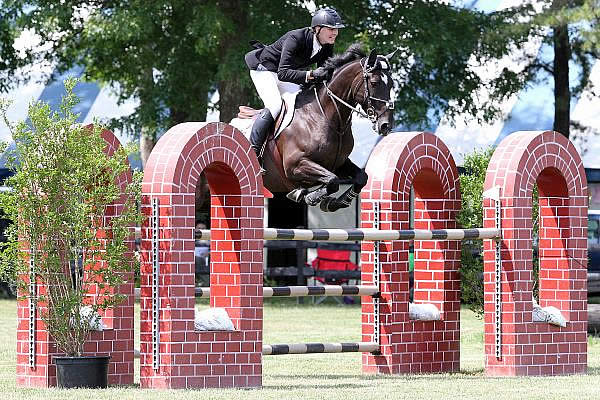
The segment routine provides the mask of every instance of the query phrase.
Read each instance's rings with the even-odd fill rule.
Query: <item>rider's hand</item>
[[[315,82],[321,82],[327,80],[329,76],[329,70],[324,68],[325,67],[318,67],[318,68],[314,70],[311,72],[312,80]]]

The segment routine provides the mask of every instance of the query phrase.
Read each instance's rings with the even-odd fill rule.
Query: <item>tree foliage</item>
[[[173,125],[184,121],[205,120],[209,95],[218,89],[220,96],[218,107],[225,122],[235,115],[239,103],[260,106],[243,59],[252,38],[269,44],[288,30],[309,25],[311,16],[303,1],[286,0],[262,1],[231,0],[192,2],[181,0],[158,1],[124,0],[64,0],[59,3],[48,0],[12,0],[3,4],[3,9],[17,16],[14,29],[31,29],[41,36],[41,42],[51,45],[37,56],[57,62],[63,70],[75,65],[84,65],[87,78],[113,85],[121,100],[134,97],[140,101],[135,113],[119,122],[132,133],[149,135],[153,138]],[[515,10],[488,14],[454,7],[432,0],[371,1],[332,0],[315,2],[317,7],[332,6],[341,12],[348,27],[341,31],[336,45],[339,52],[351,42],[358,41],[385,54],[398,46],[403,50],[395,66],[398,76],[397,121],[406,125],[425,126],[431,114],[453,116],[466,112],[487,121],[498,115],[497,101],[521,88],[522,78],[508,70],[490,82],[483,81],[473,69],[506,55],[511,46],[520,46],[529,35],[530,26],[515,23],[518,14]],[[494,95],[484,104],[476,102],[473,95],[477,89],[486,86]]]
[[[459,226],[465,229],[483,227],[483,204],[482,197],[487,169],[494,150],[493,146],[489,148],[472,152],[464,156],[464,172],[460,176],[461,199],[462,203],[457,219]],[[484,300],[483,275],[483,240],[470,240],[462,242],[461,253],[461,298],[472,310],[481,315],[483,311]]]
[[[27,77],[20,73],[19,69],[29,65],[32,61],[32,51],[20,51],[14,46],[21,32],[16,23],[19,14],[14,10],[2,7],[0,2],[0,93],[6,92],[13,88],[19,84],[27,81]]]
[[[453,7],[439,2],[423,0],[393,2],[379,1],[374,2],[374,12],[365,31],[371,42],[401,48],[403,56],[394,64],[399,77],[396,120],[410,127],[427,128],[430,118],[438,119],[443,115],[452,119],[463,113],[474,116],[481,121],[491,121],[500,115],[498,104],[505,98],[520,90],[524,78],[505,67],[498,76],[485,80],[478,71],[508,54],[515,48],[519,48],[528,40],[532,27],[517,22],[522,14],[534,12],[527,6],[489,13]],[[485,89],[492,95],[486,102],[474,95],[481,89]]]

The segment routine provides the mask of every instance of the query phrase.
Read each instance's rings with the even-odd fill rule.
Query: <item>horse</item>
[[[358,44],[353,44],[343,53],[327,60],[323,66],[330,71],[330,78],[325,82],[312,85],[304,89],[297,95],[293,120],[281,133],[276,141],[270,136],[263,150],[263,167],[267,170],[262,182],[270,192],[289,192],[287,197],[297,202],[303,201],[310,206],[320,205],[321,211],[332,212],[348,207],[366,184],[368,177],[365,171],[348,159],[354,145],[351,127],[352,113],[357,112],[369,118],[378,134],[384,136],[391,131],[393,103],[390,99],[393,85],[390,68],[390,60],[395,52],[383,57],[373,50],[367,57]],[[337,197],[330,196],[338,191],[340,183],[352,183],[351,187]]]

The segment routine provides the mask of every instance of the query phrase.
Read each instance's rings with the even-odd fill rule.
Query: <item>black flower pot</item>
[[[57,386],[63,388],[106,388],[108,381],[108,367],[110,356],[88,356],[84,357],[54,357],[54,361],[57,369]]]

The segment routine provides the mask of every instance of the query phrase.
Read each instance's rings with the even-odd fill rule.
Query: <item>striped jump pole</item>
[[[371,241],[394,240],[454,240],[477,239],[494,239],[500,237],[500,229],[494,228],[456,229],[422,230],[417,229],[409,230],[389,230],[367,229],[290,229],[264,228],[263,240],[295,240],[318,241]],[[209,230],[198,230],[196,233],[196,239],[205,240],[209,240],[211,235]]]
[[[289,297],[312,296],[344,296],[348,295],[361,296],[370,296],[377,297],[379,294],[379,290],[376,286],[356,285],[326,285],[322,286],[295,286],[273,287],[263,287],[263,297]],[[199,287],[195,288],[195,297],[210,297],[210,288],[206,287]]]
[[[325,353],[336,353],[359,352],[369,352],[374,353],[379,351],[379,344],[372,342],[349,342],[347,343],[310,343],[288,344],[283,344],[263,345],[262,350],[262,355],[275,355],[298,354]],[[135,357],[139,359],[140,355],[139,350],[135,350]]]
[[[354,343],[311,343],[289,344],[283,344],[263,345],[262,354],[267,355],[303,354],[316,353],[333,353],[356,352],[375,352],[379,351],[379,344],[372,342],[356,342]]]

